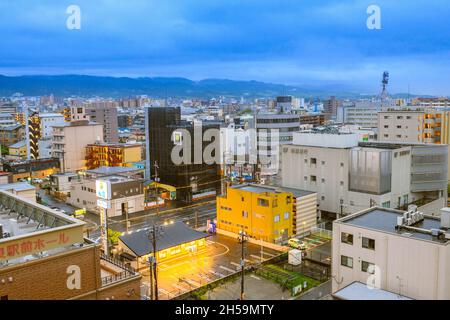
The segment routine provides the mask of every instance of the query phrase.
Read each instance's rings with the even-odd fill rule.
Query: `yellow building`
[[[9,154],[11,157],[18,158],[25,158],[27,155],[27,149],[26,140],[23,140],[9,146]]]
[[[293,194],[289,192],[282,191],[272,187],[265,186],[254,184],[245,184],[228,187],[226,196],[221,196],[217,197],[217,228],[223,230],[237,234],[243,231],[250,237],[272,243],[279,243],[291,237],[293,233],[293,211],[294,207]]]
[[[103,166],[107,166],[111,167],[118,166],[127,166],[127,163],[138,162],[142,160],[142,144],[134,144],[118,143],[114,144],[104,143],[96,143],[87,145],[86,150],[86,165],[88,169],[94,169]]]

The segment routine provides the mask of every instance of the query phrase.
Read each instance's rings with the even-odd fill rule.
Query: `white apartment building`
[[[391,293],[393,299],[417,299],[444,300],[450,299],[450,208],[441,209],[441,219],[424,215],[411,206],[408,212],[378,207],[370,208],[340,219],[333,223],[332,262],[332,293],[335,297],[347,299],[370,299],[375,296],[377,292]],[[384,293],[381,298],[389,298]]]
[[[357,134],[335,134],[298,132],[294,134],[293,144],[282,146],[280,173],[283,187],[288,187],[317,192],[319,207],[322,213],[328,213],[340,215],[347,215],[375,205],[391,208],[397,208],[425,198],[431,200],[446,197],[448,148],[444,146],[420,144],[413,145],[360,142]]]
[[[100,180],[109,180],[111,183],[112,197],[109,201],[111,208],[108,209],[108,216],[110,217],[119,216],[131,213],[142,211],[145,209],[145,199],[143,183],[142,179],[129,178],[121,175],[102,176]],[[99,207],[97,206],[96,185],[96,178],[85,178],[87,179],[73,180],[71,182],[70,193],[69,193],[66,201],[73,206],[80,208],[85,208],[89,211],[94,212],[99,212]]]
[[[63,125],[65,122],[64,115],[57,113],[42,113],[40,114],[39,114],[41,130],[41,139],[44,139],[51,138],[53,133],[53,126],[59,125]]]

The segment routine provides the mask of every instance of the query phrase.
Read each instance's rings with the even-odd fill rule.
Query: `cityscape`
[[[11,12],[0,52],[0,300],[83,300],[170,301],[178,306],[174,315],[208,315],[219,310],[184,305],[188,301],[246,301],[258,303],[233,305],[232,314],[271,315],[278,309],[274,301],[287,300],[295,306],[314,300],[435,300],[450,300],[450,160],[450,85],[448,76],[449,28],[438,22],[408,38],[393,16],[405,20],[400,8],[381,0],[377,5],[366,1],[325,1],[321,4],[305,4],[303,9],[286,1],[258,4],[254,1],[207,4],[203,1],[157,3],[134,0],[127,4],[98,4],[111,19],[95,29],[100,9],[85,1],[73,4],[47,0],[33,7],[43,20],[20,14],[20,3],[0,2],[0,9]],[[412,16],[431,13],[422,8],[439,8],[436,21],[450,12],[450,6],[439,1],[417,1],[408,11]],[[430,45],[441,40],[441,46],[433,51],[410,44],[396,51],[389,42],[415,42],[429,37]],[[141,11],[151,8],[160,15],[151,22],[143,22]],[[288,26],[308,35],[301,45],[290,44],[299,39]],[[240,32],[235,31],[235,19],[250,19]],[[305,66],[291,65],[290,57],[297,52]],[[361,43],[360,35],[375,38],[370,45]],[[325,42],[334,37],[337,43],[319,44],[323,33]],[[303,22],[291,22],[295,9]],[[356,22],[341,22],[346,13]],[[145,27],[154,27],[150,35],[140,30]],[[136,26],[121,29],[135,18]],[[124,21],[113,22],[116,12]],[[266,24],[251,21],[266,18]],[[337,23],[333,32],[327,25]],[[270,27],[278,19],[286,20]]]

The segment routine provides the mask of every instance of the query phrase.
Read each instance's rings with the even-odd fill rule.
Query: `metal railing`
[[[134,274],[136,273],[136,270],[132,267],[123,263],[123,262],[114,258],[106,256],[104,253],[101,253],[100,256],[101,259],[107,261],[116,266],[126,270],[127,271]]]
[[[102,284],[103,285],[105,285],[119,281],[129,278],[130,276],[134,276],[135,274],[127,270],[120,272],[120,273],[104,277],[101,278]]]

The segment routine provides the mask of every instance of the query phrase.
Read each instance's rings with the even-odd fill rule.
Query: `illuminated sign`
[[[173,134],[173,141],[175,145],[182,145],[182,133],[180,132],[174,131]]]
[[[111,199],[111,185],[110,181],[102,180],[96,180],[96,196],[99,198],[107,200]]]
[[[97,206],[104,209],[110,209],[111,206],[110,205],[109,201],[101,200],[102,199],[97,199]]]
[[[75,243],[83,243],[83,235],[82,226],[68,228],[62,230],[57,228],[47,231],[18,237],[14,237],[3,239],[0,243],[0,261],[10,260],[25,256],[47,251],[53,249],[61,247],[67,247]]]

